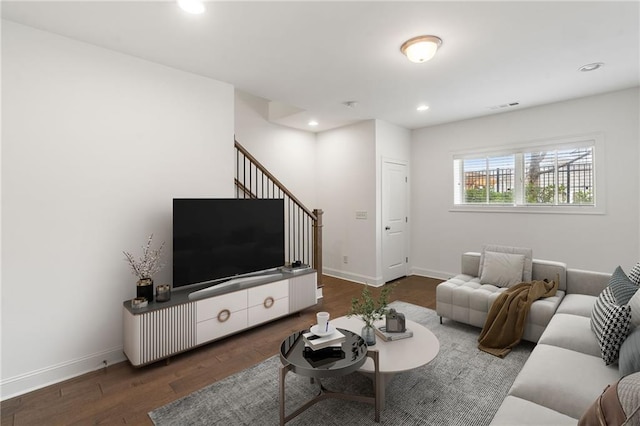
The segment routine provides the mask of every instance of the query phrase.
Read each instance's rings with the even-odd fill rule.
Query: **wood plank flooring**
[[[173,357],[169,363],[162,361],[136,370],[126,361],[0,403],[1,426],[40,425],[80,425],[121,424],[152,425],[147,412],[193,392],[207,385],[247,368],[276,354],[283,337],[314,324],[316,311],[327,310],[334,318],[348,313],[352,297],[358,297],[362,289],[362,285],[343,280],[324,276],[323,299],[315,306],[301,312]],[[441,280],[411,276],[394,281],[395,288],[391,294],[391,300],[400,300],[435,309],[435,288]]]

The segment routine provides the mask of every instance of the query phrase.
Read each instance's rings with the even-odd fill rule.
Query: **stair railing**
[[[237,198],[260,198],[283,199],[285,210],[285,261],[290,264],[299,261],[312,267],[318,272],[318,286],[321,287],[322,265],[322,209],[311,210],[305,206],[271,173],[239,143],[235,140],[236,170],[235,185]]]

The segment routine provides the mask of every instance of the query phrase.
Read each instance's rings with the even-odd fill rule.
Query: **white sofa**
[[[562,271],[558,294],[549,300],[539,300],[534,303],[527,324],[524,338],[537,344],[495,415],[491,424],[495,426],[532,425],[576,425],[580,418],[607,386],[621,377],[617,365],[606,366],[602,358],[599,345],[590,325],[591,312],[598,295],[609,283],[611,274],[571,269],[567,269],[563,263],[533,260],[533,279],[554,278],[548,275]],[[462,257],[463,273],[439,285],[437,289],[437,311],[440,316],[482,327],[490,304],[503,289],[481,286],[476,277],[480,253],[465,253]]]

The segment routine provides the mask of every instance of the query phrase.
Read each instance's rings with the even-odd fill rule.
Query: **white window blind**
[[[454,205],[485,206],[556,206],[595,205],[595,180],[594,141],[580,141],[582,142],[563,145],[546,145],[529,148],[522,147],[515,150],[483,154],[467,153],[455,156],[453,161],[454,181]]]

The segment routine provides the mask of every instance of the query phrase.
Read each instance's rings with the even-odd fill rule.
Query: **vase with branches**
[[[146,245],[142,247],[142,254],[138,260],[129,252],[123,251],[125,258],[128,262],[133,274],[138,277],[137,288],[137,297],[145,297],[148,301],[153,301],[153,276],[165,266],[161,261],[162,251],[164,247],[164,241],[160,245],[158,249],[151,249],[153,234],[148,237]]]
[[[351,308],[348,314],[349,317],[355,315],[360,317],[365,324],[362,330],[362,337],[368,345],[374,345],[376,341],[373,325],[375,321],[382,319],[388,311],[387,307],[389,300],[389,296],[393,288],[392,286],[384,286],[379,293],[377,299],[373,296],[372,292],[369,286],[365,285],[361,294],[361,298],[352,298]]]

